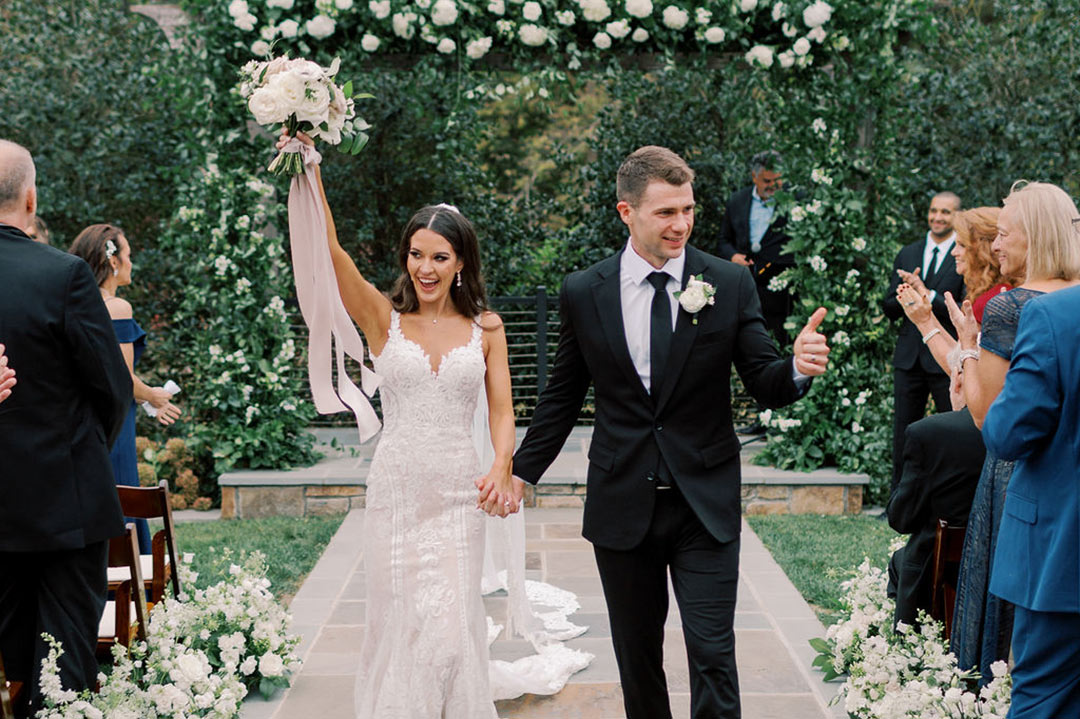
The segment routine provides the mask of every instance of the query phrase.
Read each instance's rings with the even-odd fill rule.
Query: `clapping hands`
[[[950,292],[946,292],[944,296],[951,320],[957,331],[957,336],[959,344],[962,349],[975,349],[978,343],[979,324],[975,318],[971,301],[965,298],[962,306],[958,306]]]

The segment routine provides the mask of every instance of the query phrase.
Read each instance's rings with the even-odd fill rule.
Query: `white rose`
[[[390,0],[370,0],[368,7],[372,14],[378,19],[382,20],[390,16],[391,10],[391,5]]]
[[[174,664],[174,668],[170,673],[170,677],[179,682],[182,681],[189,684],[194,683],[206,678],[207,673],[205,668],[197,655],[187,654],[183,654],[177,658]]]
[[[662,16],[664,25],[673,30],[680,30],[684,28],[689,20],[689,16],[687,12],[678,7],[673,5],[668,5],[663,11]]]
[[[803,10],[803,20],[807,27],[812,28],[819,27],[830,20],[833,9],[832,6],[822,0],[817,0]]]
[[[772,15],[772,19],[776,22],[778,22],[787,15],[787,6],[782,2],[778,2],[773,6]]]
[[[245,15],[249,14],[249,8],[246,0],[233,0],[228,7],[228,14],[235,19],[239,18]]]
[[[457,19],[459,14],[458,9],[454,0],[436,0],[432,7],[431,16],[432,22],[437,26],[448,26],[453,24]]]
[[[279,93],[267,86],[255,91],[249,99],[248,104],[249,109],[254,116],[257,123],[261,125],[281,124],[289,117],[286,108]]]
[[[779,62],[781,67],[785,69],[791,68],[796,63],[796,58],[793,52],[788,50],[778,54],[776,57]]]
[[[825,31],[822,27],[818,26],[813,28],[807,33],[806,37],[814,41],[819,43],[823,42],[827,35]]]
[[[234,20],[234,23],[237,28],[246,31],[253,31],[257,23],[257,17],[249,13],[239,17]]]
[[[653,5],[651,0],[626,0],[625,5],[626,12],[633,17],[642,18],[649,17],[653,11]]]
[[[605,31],[614,39],[621,39],[630,34],[630,26],[628,20],[616,20],[608,23],[605,27]]]
[[[241,664],[239,668],[241,673],[245,676],[251,675],[255,670],[257,666],[257,661],[254,656],[248,656]]]
[[[691,282],[684,291],[682,291],[678,299],[679,303],[687,312],[694,313],[698,312],[708,304],[708,300],[703,286],[697,283]]]
[[[811,47],[810,41],[805,37],[798,39],[794,44],[792,49],[797,56],[804,56],[810,51]]]
[[[278,655],[268,652],[259,659],[258,665],[259,673],[265,677],[272,677],[281,676],[284,670],[284,663]]]
[[[785,37],[794,37],[797,33],[797,29],[792,25],[790,23],[784,22],[781,29]]]
[[[535,47],[542,46],[547,42],[548,34],[546,29],[533,24],[525,24],[520,27],[518,32],[519,38],[524,45]]]
[[[610,36],[603,32],[597,32],[593,39],[593,43],[597,48],[606,50],[610,48],[612,44],[612,41]]]
[[[416,28],[412,25],[416,18],[415,13],[395,13],[392,18],[392,26],[395,34],[403,39],[408,40],[414,36]]]
[[[564,26],[570,26],[574,24],[576,19],[574,13],[568,10],[566,11],[561,11],[556,13],[556,19],[558,23]]]
[[[726,37],[726,33],[724,29],[719,27],[709,27],[705,32],[704,36],[706,41],[711,44],[717,44],[723,42]]]
[[[594,22],[601,22],[605,20],[610,16],[611,12],[610,8],[604,0],[578,0],[580,6],[584,17],[587,21]]]
[[[450,54],[454,52],[456,48],[456,44],[455,41],[449,38],[443,38],[437,44],[436,48],[439,53],[446,54]]]
[[[756,9],[758,4],[757,0],[740,0],[740,8],[743,13],[748,13]]]
[[[260,56],[265,56],[269,54],[271,50],[270,44],[263,40],[258,40],[252,44],[250,49],[253,55]]]
[[[369,52],[375,52],[381,44],[381,40],[377,37],[369,33],[365,33],[361,40],[361,46],[364,51]]]
[[[277,27],[278,32],[283,36],[281,37],[290,38],[295,37],[298,33],[299,29],[299,25],[297,21],[289,19],[281,22]]]
[[[466,53],[469,58],[474,59],[480,59],[489,51],[492,45],[492,37],[484,37],[469,42],[466,46]]]
[[[505,12],[505,5],[504,0],[491,0],[487,6],[488,11],[496,15],[502,16]]]
[[[641,43],[646,41],[649,37],[648,31],[643,28],[637,28],[632,32],[631,38],[634,42]]]
[[[353,0],[335,0],[335,5],[338,10],[345,11],[350,10],[353,6],[354,3]]]
[[[302,102],[306,89],[306,84],[302,78],[292,71],[288,71],[274,75],[267,83],[264,89],[269,89],[278,94],[284,107],[289,108],[295,107]]]
[[[327,15],[318,15],[305,23],[305,28],[308,34],[317,39],[323,39],[333,34],[336,27],[335,21]]]
[[[537,2],[531,0],[523,4],[522,9],[523,17],[530,22],[534,22],[540,18],[542,14],[542,6]]]
[[[764,68],[769,68],[773,63],[773,50],[767,46],[761,45],[756,45],[745,54],[745,58],[748,63],[752,65],[757,65]]]

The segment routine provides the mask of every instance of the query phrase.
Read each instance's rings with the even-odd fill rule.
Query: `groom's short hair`
[[[633,207],[638,206],[650,182],[661,181],[677,186],[693,182],[696,174],[679,155],[669,149],[658,146],[644,146],[631,153],[624,161],[617,172],[617,197],[619,201],[625,201]]]

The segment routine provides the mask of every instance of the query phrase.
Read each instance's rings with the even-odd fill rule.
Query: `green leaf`
[[[360,133],[355,136],[351,154],[355,155],[359,153],[367,143],[370,137],[365,133]]]
[[[346,99],[352,98],[353,88],[353,84],[352,80],[348,80],[342,88],[342,91]]]
[[[375,95],[368,93],[361,93],[353,96],[353,99],[375,99]]]
[[[342,142],[338,145],[338,150],[344,153],[348,153],[351,149],[352,145],[354,141],[354,136],[350,135],[343,136]]]
[[[818,652],[831,654],[832,648],[829,642],[823,638],[816,637],[809,640],[809,645]]]
[[[277,686],[274,681],[265,677],[261,677],[259,684],[259,691],[264,699],[270,699],[277,690]]]

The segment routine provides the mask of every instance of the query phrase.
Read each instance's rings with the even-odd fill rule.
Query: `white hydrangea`
[[[827,269],[828,265],[825,259],[818,255],[815,255],[810,258],[809,263],[812,269],[817,272],[822,272]]]
[[[850,346],[850,339],[847,333],[842,330],[838,330],[833,336],[831,340],[832,344],[836,346]],[[861,404],[860,402],[856,401],[856,404]],[[865,404],[865,399],[861,402]]]
[[[612,44],[612,39],[606,32],[597,32],[593,38],[593,42],[596,47],[603,50],[609,49]]]
[[[605,27],[605,31],[614,39],[622,39],[629,35],[631,31],[630,25],[628,20],[622,19],[610,22]]]
[[[830,20],[833,9],[833,7],[823,0],[817,0],[803,10],[803,20],[806,26],[810,28],[816,28],[821,26]]]
[[[538,21],[542,14],[542,9],[541,5],[533,0],[524,3],[522,7],[522,14],[525,20],[532,22]]]
[[[626,12],[633,17],[640,18],[646,18],[652,15],[653,9],[653,5],[651,0],[626,0],[625,5]]]
[[[850,307],[847,305],[839,305],[834,308],[835,314],[839,317],[844,317],[848,315],[850,311]]]
[[[852,247],[857,251],[862,251],[866,249],[867,245],[865,238],[861,237],[856,237],[852,242]]]
[[[726,33],[724,29],[719,27],[714,26],[709,28],[704,32],[704,37],[707,42],[711,44],[715,44],[722,43],[726,37]]]
[[[361,40],[361,46],[363,50],[370,53],[377,51],[381,44],[381,40],[370,33],[365,33]]]
[[[850,47],[850,39],[846,35],[836,36],[833,42],[835,49],[839,51],[843,51]]]
[[[863,428],[858,421],[853,421],[851,425],[851,429],[852,433],[857,434],[862,432]]]
[[[459,13],[456,3],[452,0],[435,0],[431,13],[432,22],[437,26],[447,26],[451,25],[457,20]]]
[[[289,10],[293,8],[294,4],[294,0],[266,0],[266,4],[268,8],[279,8],[285,10]]]
[[[505,36],[513,36],[515,26],[512,21],[504,19],[496,21],[496,28],[499,34]]]
[[[370,0],[368,6],[370,11],[377,19],[382,20],[390,16],[391,12],[391,5],[390,0]]]
[[[299,24],[296,20],[287,19],[278,24],[277,31],[285,38],[293,38],[299,33]]]
[[[712,12],[704,7],[698,7],[695,11],[695,22],[699,25],[708,25],[712,19]]]
[[[663,9],[662,19],[665,26],[674,30],[681,30],[686,26],[689,21],[689,15],[685,10],[673,5],[669,5]]]
[[[781,29],[784,36],[790,38],[795,36],[798,32],[796,28],[791,24],[787,22],[784,22]]]
[[[773,6],[772,13],[772,17],[773,21],[778,22],[787,16],[787,5],[782,2],[778,2]]]
[[[392,20],[392,27],[395,34],[402,39],[409,40],[415,35],[415,28],[414,24],[417,19],[416,14],[411,12],[401,13],[394,13]]]
[[[745,13],[749,13],[756,9],[758,4],[758,0],[740,0],[739,6],[741,11]]]
[[[479,59],[489,52],[493,41],[491,37],[486,36],[481,38],[470,41],[466,46],[466,53],[469,58],[474,59]]]
[[[811,180],[814,182],[819,184],[832,185],[833,181],[831,177],[821,168],[814,168],[811,173]]]
[[[822,214],[824,210],[824,204],[819,200],[816,199],[807,205],[807,211],[818,215]]]
[[[559,24],[565,26],[569,26],[573,25],[576,19],[573,11],[567,10],[563,11],[556,12],[556,19]]]
[[[254,30],[258,20],[253,14],[249,13],[234,19],[234,25],[239,29],[245,31],[250,31]]]
[[[436,49],[439,53],[446,54],[452,54],[456,49],[456,44],[454,40],[449,38],[443,38],[437,43]]]
[[[777,57],[781,67],[785,69],[791,68],[796,63],[796,56],[791,50],[787,50],[778,54]]]
[[[605,0],[577,0],[581,8],[583,16],[587,21],[594,22],[601,22],[607,19],[611,14],[610,8]]]
[[[745,58],[748,63],[752,65],[756,65],[764,68],[768,68],[772,66],[774,58],[773,51],[770,47],[762,45],[756,45],[745,54]]]
[[[543,46],[548,40],[548,33],[547,29],[533,24],[524,24],[519,29],[518,34],[519,38],[524,45],[535,47]]]
[[[490,0],[487,6],[487,10],[493,14],[501,16],[505,14],[505,4],[504,0]]]
[[[228,7],[228,13],[234,20],[243,16],[249,14],[249,8],[246,0],[232,0]]]
[[[806,211],[804,207],[800,205],[797,205],[792,208],[790,215],[792,222],[799,222],[805,219],[807,215]]]
[[[827,35],[824,29],[820,26],[811,29],[807,34],[806,37],[820,44],[824,41]]]
[[[860,272],[856,269],[850,269],[847,274],[845,278],[846,282],[851,282],[855,280],[860,276]]]
[[[273,40],[276,36],[278,31],[276,27],[272,26],[265,26],[259,30],[260,38],[268,42]]]
[[[795,42],[792,49],[797,56],[804,56],[810,51],[811,47],[810,41],[806,37],[802,37]]]
[[[788,288],[788,280],[786,276],[782,275],[777,275],[770,280],[767,286],[768,290],[775,292],[781,292]]]
[[[253,43],[250,48],[252,54],[260,57],[268,55],[271,50],[270,44],[264,40],[259,39]]]
[[[643,28],[637,28],[632,32],[631,38],[634,42],[641,43],[646,41],[649,37],[648,31]]]
[[[317,39],[323,39],[328,37],[334,33],[336,26],[335,20],[326,15],[321,14],[305,22],[305,28],[308,34]]]
[[[811,126],[813,131],[820,136],[824,134],[827,130],[827,125],[823,118],[819,117],[813,121]]]

